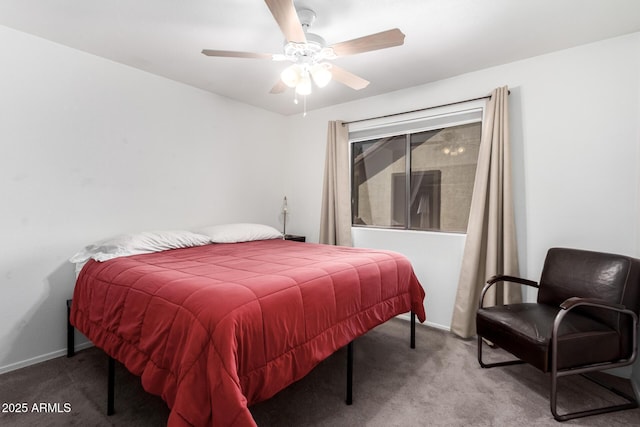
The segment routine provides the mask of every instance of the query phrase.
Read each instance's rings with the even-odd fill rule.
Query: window
[[[352,225],[359,226],[466,233],[481,135],[482,109],[475,109],[377,127],[350,130],[352,190]]]

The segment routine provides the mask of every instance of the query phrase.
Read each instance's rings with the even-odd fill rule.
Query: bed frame
[[[115,359],[109,356],[108,357],[107,411],[108,416],[112,415],[115,411],[114,406],[115,372]],[[347,346],[347,367],[346,390],[346,396],[345,403],[352,406],[353,400],[353,340]],[[67,312],[67,357],[73,357],[75,354],[75,331],[73,326],[70,322],[70,318],[72,299],[66,300]],[[415,337],[416,315],[412,310],[410,313],[410,348],[415,350]]]

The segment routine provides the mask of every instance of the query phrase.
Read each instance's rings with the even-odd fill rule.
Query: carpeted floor
[[[346,349],[340,350],[321,364],[306,377],[268,400],[252,407],[251,411],[259,426],[557,426],[550,413],[548,399],[548,376],[526,365],[481,370],[477,363],[475,341],[464,341],[442,331],[426,327],[417,327],[417,349],[411,350],[408,345],[408,322],[394,319],[356,340],[354,350],[354,405],[345,406]],[[116,414],[106,417],[106,356],[98,349],[92,348],[78,353],[72,358],[59,358],[0,376],[0,426],[165,426],[169,411],[161,400],[144,392],[137,377],[132,376],[119,364],[116,371]],[[610,402],[609,395],[578,376],[560,379],[559,411],[584,409],[585,405]],[[569,426],[640,426],[640,408],[570,421],[562,424]],[[14,413],[17,404],[27,403],[27,413]]]

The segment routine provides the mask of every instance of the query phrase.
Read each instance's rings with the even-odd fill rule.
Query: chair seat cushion
[[[478,334],[526,362],[545,372],[551,371],[551,336],[554,320],[560,308],[550,305],[534,303],[524,303],[481,308],[477,311],[476,321]],[[620,360],[620,338],[617,332],[603,323],[580,314],[574,310],[567,313],[562,322],[558,334],[558,370],[596,363]]]

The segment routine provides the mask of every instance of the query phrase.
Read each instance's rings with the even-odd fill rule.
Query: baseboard
[[[50,360],[59,357],[66,356],[67,352],[66,348],[59,350],[21,361],[10,364],[4,366],[0,366],[0,375],[9,372],[13,371],[30,366]],[[93,342],[87,341],[79,344],[74,347],[76,352],[94,346]]]
[[[445,331],[450,332],[450,328],[451,327],[427,321],[423,323],[416,322],[416,324],[424,326],[426,326]],[[401,319],[403,320],[410,321],[410,315],[409,313],[405,313],[397,316],[396,317]]]

